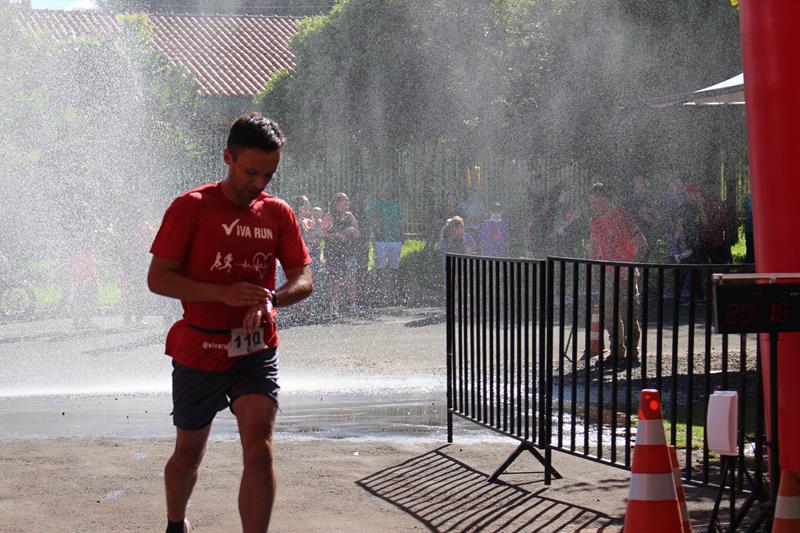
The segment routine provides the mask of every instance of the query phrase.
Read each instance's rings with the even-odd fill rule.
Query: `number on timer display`
[[[752,303],[732,303],[728,305],[728,312],[726,313],[725,320],[727,324],[737,324],[746,325],[752,323],[754,316],[754,307]]]
[[[789,316],[788,303],[784,302],[779,303],[773,303],[771,306],[770,321],[783,324],[789,320]]]

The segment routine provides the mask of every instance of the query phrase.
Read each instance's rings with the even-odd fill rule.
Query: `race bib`
[[[265,350],[266,346],[264,336],[264,327],[255,330],[247,334],[240,328],[231,330],[231,339],[228,345],[228,357],[238,357]]]

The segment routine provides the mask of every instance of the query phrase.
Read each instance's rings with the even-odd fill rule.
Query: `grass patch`
[[[693,425],[691,433],[691,448],[694,450],[700,450],[703,448],[704,440],[705,427],[700,425]],[[687,446],[687,425],[683,423],[677,423],[675,427],[675,437],[676,447],[680,449],[685,449]],[[664,420],[664,428],[667,442],[671,442],[671,425],[668,420]]]
[[[422,252],[426,246],[426,241],[422,240],[414,239],[404,240],[401,251],[401,262],[403,258],[410,254]]]
[[[401,263],[405,257],[411,254],[422,252],[426,246],[426,241],[415,239],[408,239],[403,242],[401,250]],[[370,244],[368,256],[368,269],[374,269],[374,248],[373,244]]]

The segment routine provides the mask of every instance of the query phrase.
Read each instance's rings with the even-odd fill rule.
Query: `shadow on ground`
[[[370,493],[397,507],[417,519],[431,531],[438,532],[530,531],[545,532],[600,531],[617,531],[621,525],[620,521],[596,510],[547,497],[548,488],[543,487],[533,492],[524,488],[502,482],[490,483],[487,475],[447,455],[445,446],[359,480],[357,484]]]

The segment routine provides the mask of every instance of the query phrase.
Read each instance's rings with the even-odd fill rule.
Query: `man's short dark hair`
[[[231,127],[227,141],[227,148],[234,152],[238,148],[251,148],[258,149],[268,152],[273,152],[281,148],[285,144],[286,138],[276,122],[263,116],[259,113],[255,112],[239,117]]]

